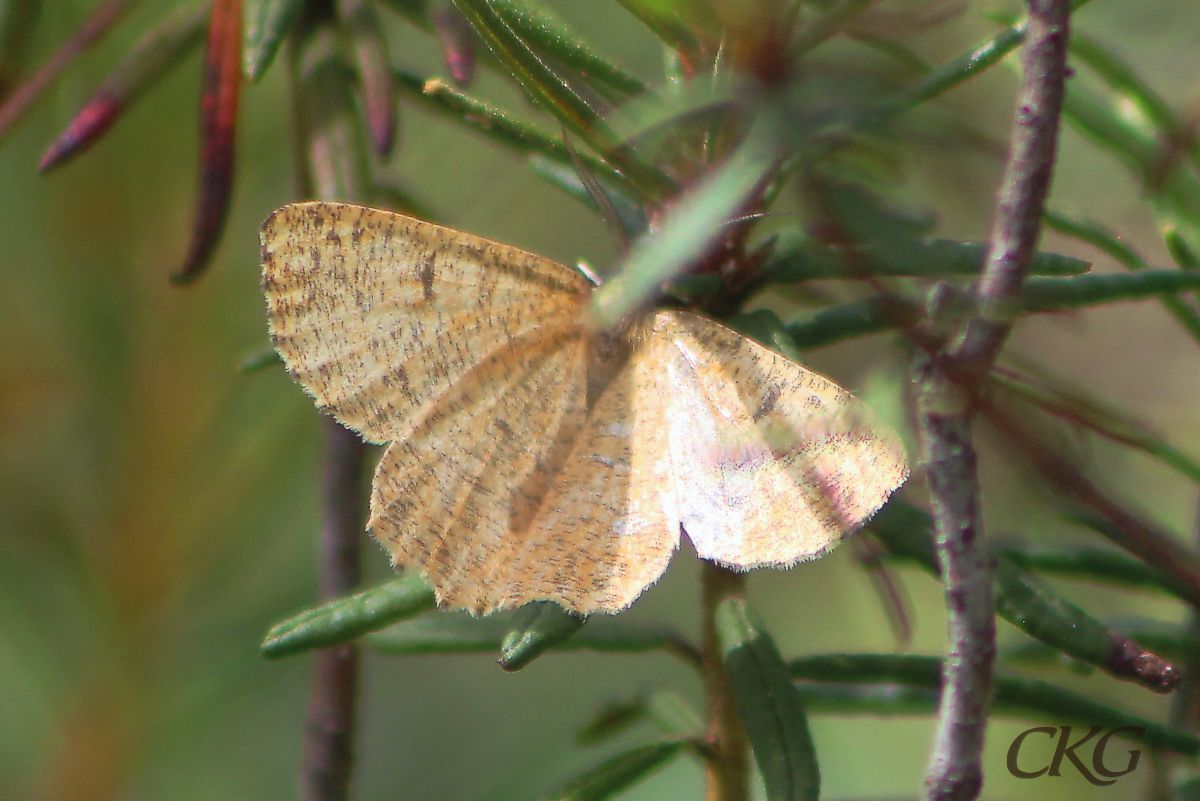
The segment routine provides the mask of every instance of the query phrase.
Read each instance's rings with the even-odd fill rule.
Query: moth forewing
[[[262,231],[263,283],[272,338],[288,369],[322,408],[374,443],[400,439],[417,425],[423,413],[470,370],[510,345],[577,325],[579,309],[590,286],[581,276],[565,266],[515,248],[391,212],[340,203],[311,202],[285,206],[267,218]]]

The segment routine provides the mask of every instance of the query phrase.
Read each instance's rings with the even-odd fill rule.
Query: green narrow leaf
[[[1200,656],[1200,642],[1188,625],[1169,624],[1161,621],[1129,620],[1105,621],[1109,627],[1123,636],[1170,658],[1185,663],[1190,663]],[[1025,640],[1003,650],[1002,657],[1008,661],[1021,661],[1038,662],[1061,661],[1063,657],[1061,653],[1040,641]],[[1093,666],[1076,661],[1070,666],[1082,672],[1090,672],[1094,670]]]
[[[1057,548],[1006,547],[998,550],[997,554],[1026,570],[1124,584],[1137,587],[1149,587],[1160,591],[1165,589],[1163,575],[1144,563],[1126,556],[1118,551],[1091,547]]]
[[[1118,301],[1139,299],[1155,295],[1200,290],[1200,272],[1173,270],[1143,270],[1138,272],[1115,273],[1096,273],[1068,278],[1040,277],[1030,278],[1021,289],[1021,302],[1024,309],[1031,312],[1058,310]]]
[[[437,653],[492,653],[501,648],[506,636],[513,631],[517,615],[499,613],[480,619],[454,613],[444,613],[403,622],[370,635],[366,643],[382,653],[393,655],[413,655]],[[589,650],[614,653],[639,653],[661,649],[691,663],[696,661],[693,647],[670,629],[639,625],[616,618],[591,619],[587,626],[578,629],[574,635],[553,645],[556,650]]]
[[[1021,44],[1027,32],[1028,20],[1023,19],[980,45],[952,60],[931,70],[923,79],[896,97],[892,104],[892,113],[906,110],[941,94],[968,80],[999,61]],[[1073,13],[1091,0],[1072,0],[1070,5]]]
[[[298,130],[305,141],[307,172],[301,179],[308,192],[327,200],[362,200],[368,196],[370,181],[366,141],[353,95],[353,73],[345,61],[338,25],[322,24],[306,27],[297,41],[294,56],[290,61],[297,81],[296,118]]]
[[[613,797],[668,763],[690,744],[685,740],[673,740],[648,744],[619,754],[603,762],[570,782],[559,791],[546,797],[548,801],[600,801]]]
[[[1126,541],[1125,532],[1107,519],[1088,512],[1077,512],[1070,515],[1071,520],[1098,533],[1119,545]],[[1185,581],[1163,572],[1164,589],[1182,599],[1192,598],[1194,589]]]
[[[500,647],[499,665],[506,671],[515,671],[524,667],[547,650],[569,639],[585,625],[587,618],[576,615],[551,602],[533,602],[523,607],[518,613],[513,627],[505,636]]]
[[[661,284],[682,273],[725,233],[726,222],[734,217],[772,167],[772,160],[759,137],[752,132],[728,160],[702,181],[666,214],[659,229],[640,238],[633,246],[618,274],[593,293],[589,308],[592,319],[598,329],[611,327],[651,296]]]
[[[588,196],[599,217],[614,237],[621,253],[628,250],[630,240],[638,235],[645,228],[630,229],[624,224],[609,195],[597,177],[592,174],[583,163],[564,130],[563,138],[571,158],[575,174]]]
[[[434,608],[434,591],[419,576],[405,576],[341,599],[307,610],[273,626],[268,632],[261,646],[263,656],[277,658],[346,642],[366,633]]]
[[[921,240],[931,234],[937,225],[931,213],[915,211],[897,203],[864,184],[822,175],[813,177],[815,191],[820,191],[820,212],[828,216],[838,231],[841,239],[855,244],[889,248],[895,243]]]
[[[864,244],[849,248],[837,248],[818,242],[795,231],[785,231],[779,235],[775,248],[763,269],[764,279],[773,282],[792,283],[806,280],[871,276],[945,277],[978,275],[982,271],[987,245],[983,243],[942,240],[923,241],[908,239],[891,240],[886,245]],[[1085,260],[1053,253],[1039,252],[1033,256],[1030,268],[1032,275],[1069,276],[1086,273],[1091,265]]]
[[[455,4],[469,21],[500,60],[510,71],[534,101],[548,110],[570,129],[585,138],[593,137],[597,130],[603,131],[605,124],[595,109],[581,97],[544,62],[538,57],[499,14],[488,0],[455,0]]]
[[[243,73],[249,82],[257,82],[272,62],[280,46],[297,20],[306,0],[245,0],[245,37],[243,53]]]
[[[591,45],[544,7],[514,0],[491,0],[493,8],[514,31],[534,46],[597,83],[599,88],[607,87],[623,95],[635,95],[650,91],[641,80],[595,52]]]
[[[884,331],[897,326],[900,319],[915,318],[916,309],[901,302],[882,297],[871,297],[839,305],[826,307],[810,315],[787,324],[786,328],[796,347],[803,349],[818,347],[853,337]]]
[[[1067,278],[1035,276],[1027,280],[1021,291],[1021,310],[1031,313],[1056,311],[1118,301],[1133,300],[1200,289],[1200,272],[1171,270],[1145,270],[1132,273],[1093,273]],[[920,308],[903,298],[876,296],[825,308],[787,324],[787,331],[797,348],[813,348],[850,338],[912,324],[918,319]]]
[[[1129,731],[1128,738],[1154,748],[1192,755],[1200,753],[1200,740],[1188,733],[1095,701],[1090,698],[1040,680],[998,673],[993,678],[992,709],[994,713],[1050,720],[1059,723],[1077,723],[1108,728],[1132,727],[1142,732]],[[793,678],[825,682],[852,683],[896,683],[909,687],[937,691],[941,684],[942,660],[936,656],[884,654],[828,654],[804,657],[791,661],[788,665]],[[909,694],[906,703],[918,698]],[[886,694],[878,699],[887,702]]]
[[[814,801],[819,795],[819,769],[801,698],[777,649],[743,599],[735,598],[723,602],[716,612],[716,627],[725,663],[737,700],[739,713],[748,735],[770,801],[799,800]]]
[[[1118,159],[1139,178],[1144,180],[1151,169],[1155,159],[1156,143],[1141,130],[1119,115],[1113,107],[1082,87],[1072,85],[1064,98],[1063,117],[1072,127]]]

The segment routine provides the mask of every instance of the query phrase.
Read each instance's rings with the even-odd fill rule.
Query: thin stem
[[[709,756],[706,773],[706,801],[746,801],[749,797],[749,769],[747,737],[739,716],[736,698],[726,667],[716,628],[716,611],[723,601],[744,594],[744,576],[704,560],[702,578],[702,628],[701,667],[705,690],[707,722],[705,740]]]
[[[300,797],[306,801],[333,801],[347,798],[353,763],[353,746],[358,686],[358,649],[355,645],[345,644],[316,652],[306,722]],[[330,418],[323,422],[322,464],[322,526],[320,538],[319,589],[322,598],[339,597],[353,591],[360,581],[359,548],[363,518],[361,491],[365,446],[358,436]]]
[[[358,125],[352,86],[339,52],[332,1],[311,4],[292,38],[292,70],[301,156],[296,160],[303,196],[343,200],[362,199],[366,185],[364,139]],[[358,647],[348,644],[316,651],[307,715],[300,780],[302,801],[344,801],[348,798],[352,770],[359,669]],[[364,519],[362,480],[366,449],[359,437],[330,418],[323,422],[322,463],[322,524],[320,540],[319,586],[322,599],[345,596],[356,589],[360,580],[359,551]]]
[[[976,457],[971,434],[971,418],[966,395],[946,371],[944,362],[937,357],[924,360],[917,370],[919,392],[917,400],[922,461],[925,465],[935,522],[935,551],[947,601],[948,652],[943,671],[943,692],[940,699],[938,720],[925,781],[928,798],[939,801],[977,798],[983,779],[981,762],[995,645],[993,582],[994,563],[983,539]]]
[[[1059,121],[1065,92],[1067,31],[1069,4],[1060,0],[1031,0],[1028,36],[1023,55],[1025,77],[1017,105],[1009,157],[996,210],[987,261],[977,288],[979,311],[969,322],[950,356],[957,371],[979,376],[989,370],[1008,334],[1019,305],[1021,290],[1037,245],[1057,148]]]
[[[976,461],[971,432],[974,400],[1008,334],[1019,306],[1021,289],[1034,254],[1055,157],[1066,72],[1067,0],[1032,0],[1023,59],[1025,70],[1011,137],[1011,149],[994,218],[987,260],[976,291],[978,312],[966,322],[950,350],[924,355],[918,367],[918,417],[921,448],[935,517],[937,556],[947,599],[949,650],[944,666],[938,720],[925,781],[927,797],[933,801],[966,801],[977,797],[983,784],[982,755],[995,650],[993,559],[984,539]]]

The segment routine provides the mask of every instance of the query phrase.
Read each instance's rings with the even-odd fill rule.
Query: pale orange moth
[[[713,320],[683,310],[647,310],[609,331],[594,332],[586,319],[592,285],[571,268],[519,249],[391,212],[340,203],[312,202],[285,206],[268,217],[262,232],[263,281],[272,339],[290,373],[325,411],[372,443],[388,443],[374,476],[368,528],[399,566],[418,569],[431,581],[441,605],[483,613],[545,599],[580,614],[621,611],[662,575],[684,533],[702,557],[736,569],[793,565],[823,554],[872,515],[908,476],[904,452],[897,437],[876,422],[863,404],[829,380]]]

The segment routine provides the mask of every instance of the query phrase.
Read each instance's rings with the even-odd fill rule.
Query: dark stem
[[[1059,123],[1067,73],[1066,58],[1069,9],[1069,0],[1029,0],[1030,14],[1025,46],[1022,52],[1024,75],[1012,129],[1010,151],[993,220],[988,253],[976,292],[978,305],[976,316],[969,320],[951,354],[956,374],[977,377],[985,376],[1003,345],[1019,308],[1021,288],[1037,246],[1057,148]]]
[[[340,801],[347,798],[352,769],[359,654],[356,645],[344,645],[317,651],[307,712],[301,778],[301,798],[307,801]],[[363,524],[363,509],[361,485],[366,448],[358,436],[331,419],[323,419],[322,468],[322,496],[323,516],[320,540],[319,583],[321,599],[340,598],[356,589],[360,579],[359,555]]]
[[[933,801],[968,801],[977,797],[983,784],[982,755],[995,649],[992,558],[984,539],[972,428],[974,403],[997,354],[1003,346],[1019,306],[1020,291],[1037,245],[1043,211],[1054,163],[1066,73],[1067,0],[1030,0],[1030,21],[1023,55],[1024,75],[1011,135],[1010,152],[993,221],[987,260],[976,291],[977,308],[948,350],[923,354],[916,371],[918,428],[934,514],[937,558],[946,590],[949,646],[943,672],[937,724],[925,781],[927,797]]]
[[[948,375],[943,362],[926,358],[917,370],[919,428],[922,460],[925,466],[935,525],[935,550],[947,602],[948,653],[944,663],[938,720],[925,781],[928,798],[941,801],[976,798],[982,786],[982,756],[995,648],[993,589],[993,559],[983,537],[976,460],[966,393]]]
[[[705,738],[708,756],[706,775],[706,801],[746,801],[749,797],[749,770],[747,737],[739,716],[736,699],[716,630],[716,612],[723,600],[744,595],[744,576],[707,561],[702,561],[702,628],[701,667],[705,691],[707,724]]]
[[[334,200],[363,200],[366,187],[364,141],[356,114],[352,84],[338,47],[338,31],[331,1],[310,2],[291,39],[291,65],[299,157],[297,163],[300,196]],[[352,773],[359,669],[359,650],[351,644],[316,652],[307,714],[301,776],[301,798],[305,801],[346,801]],[[322,523],[319,572],[322,599],[341,597],[357,589],[360,577],[359,554],[365,520],[362,486],[366,448],[358,436],[331,419],[324,419],[322,453]]]

